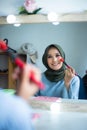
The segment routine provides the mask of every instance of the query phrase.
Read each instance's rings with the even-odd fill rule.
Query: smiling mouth
[[[52,66],[57,66],[59,64],[52,64]]]
[[[55,67],[60,65],[60,62],[54,64],[50,64]]]
[[[52,64],[52,66],[58,66],[60,64],[58,63],[56,64]]]

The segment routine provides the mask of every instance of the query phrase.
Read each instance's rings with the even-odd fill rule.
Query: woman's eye
[[[56,57],[59,57],[60,55],[61,54],[56,54]]]
[[[47,58],[51,58],[53,57],[49,55]]]

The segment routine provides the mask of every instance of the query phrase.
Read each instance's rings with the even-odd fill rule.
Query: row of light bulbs
[[[48,20],[54,24],[54,25],[58,25],[59,24],[58,19],[59,15],[57,13],[53,12],[49,12],[47,16]],[[11,24],[14,23],[15,23],[16,20],[16,16],[14,15],[8,15],[7,18],[7,22]],[[18,23],[20,24],[14,24],[14,26],[20,26],[22,24]]]

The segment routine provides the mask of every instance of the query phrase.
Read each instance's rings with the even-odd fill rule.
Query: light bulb
[[[18,24],[14,24],[15,27],[19,27],[21,24],[19,22]]]
[[[60,24],[57,20],[56,22],[52,22],[53,25],[59,25]]]
[[[53,113],[57,112],[60,112],[60,104],[56,103],[52,103],[54,104],[51,104],[50,108],[51,112],[55,112]]]
[[[16,17],[13,15],[8,15],[7,18],[7,22],[10,23],[14,23],[16,21]]]
[[[49,12],[47,16],[49,21],[54,22],[52,21],[57,21],[58,20],[58,16],[57,13],[53,12],[50,12],[50,14]]]

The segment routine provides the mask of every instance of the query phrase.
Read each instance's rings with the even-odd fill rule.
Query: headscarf
[[[55,44],[52,44],[50,45],[46,48],[44,53],[42,57],[42,61],[45,66],[47,69],[44,73],[47,79],[51,81],[52,82],[57,82],[63,79],[64,79],[64,75],[65,75],[64,71],[65,69],[65,65],[63,64],[61,68],[58,70],[53,70],[48,66],[47,61],[48,51],[53,47],[57,49],[62,57],[65,59],[65,54],[63,50],[59,45]]]

